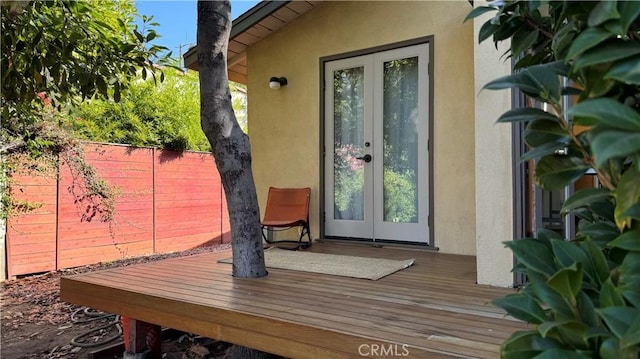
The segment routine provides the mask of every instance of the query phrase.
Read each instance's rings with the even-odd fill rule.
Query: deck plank
[[[292,358],[356,358],[361,345],[395,345],[398,352],[406,348],[412,357],[420,358],[455,357],[496,358],[500,345],[513,331],[526,329],[525,323],[506,317],[501,310],[490,305],[490,300],[514,291],[510,289],[493,288],[475,284],[475,258],[424,251],[329,243],[319,243],[311,248],[317,252],[397,259],[416,258],[414,266],[376,281],[277,269],[270,269],[267,277],[259,279],[240,279],[231,277],[231,265],[218,263],[220,259],[231,256],[230,251],[209,253],[67,277],[61,279],[61,296],[63,300],[161,325],[259,349]]]

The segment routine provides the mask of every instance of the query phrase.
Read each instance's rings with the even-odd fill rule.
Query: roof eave
[[[230,34],[230,41],[248,29],[252,27],[262,20],[290,2],[292,0],[275,0],[273,1],[263,0],[237,18],[232,22],[232,28]],[[196,71],[198,70],[197,45],[192,47],[183,55],[184,65],[185,67]]]

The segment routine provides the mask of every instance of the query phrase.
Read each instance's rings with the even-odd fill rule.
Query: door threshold
[[[439,248],[422,243],[410,242],[403,242],[387,240],[378,240],[374,241],[370,239],[358,238],[347,238],[334,237],[330,238],[322,238],[314,240],[320,243],[338,243],[347,245],[362,246],[368,246],[376,248],[385,248],[385,247],[397,249],[417,250],[424,251],[439,251]]]

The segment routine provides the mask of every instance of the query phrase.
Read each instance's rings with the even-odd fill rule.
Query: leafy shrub
[[[128,96],[123,97],[120,102],[96,99],[82,103],[71,109],[71,115],[65,125],[77,136],[83,139],[102,142],[130,144],[141,146],[154,146],[176,150],[192,150],[209,151],[210,146],[200,127],[199,87],[197,73],[191,72],[184,73],[171,67],[163,70],[166,79],[161,83],[157,83],[151,78],[136,81],[130,84]]]
[[[580,219],[576,238],[565,239],[552,232],[542,230],[533,238],[526,238],[506,243],[517,259],[515,270],[527,274],[528,283],[520,292],[493,301],[513,316],[532,324],[532,329],[515,333],[502,345],[501,356],[507,358],[638,358],[640,354],[640,51],[640,2],[626,1],[581,2],[577,1],[495,1],[484,7],[477,7],[468,15],[467,20],[488,12],[497,13],[480,28],[479,42],[491,37],[495,43],[511,39],[510,55],[518,58],[514,74],[490,82],[485,89],[517,88],[540,105],[535,108],[516,108],[502,115],[498,122],[526,122],[524,139],[531,149],[523,160],[536,159],[535,176],[537,184],[545,189],[556,189],[571,185],[591,168],[595,171],[602,188],[580,190],[566,200],[561,211],[565,214],[572,212]]]
[[[403,174],[395,172],[391,169],[385,168],[384,173],[384,220],[390,222],[412,223],[417,222],[417,204],[415,183],[413,171],[408,170]]]

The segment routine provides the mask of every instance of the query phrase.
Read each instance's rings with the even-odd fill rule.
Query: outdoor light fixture
[[[270,88],[273,89],[278,89],[282,86],[284,86],[288,84],[287,79],[284,77],[271,77],[269,83]]]

